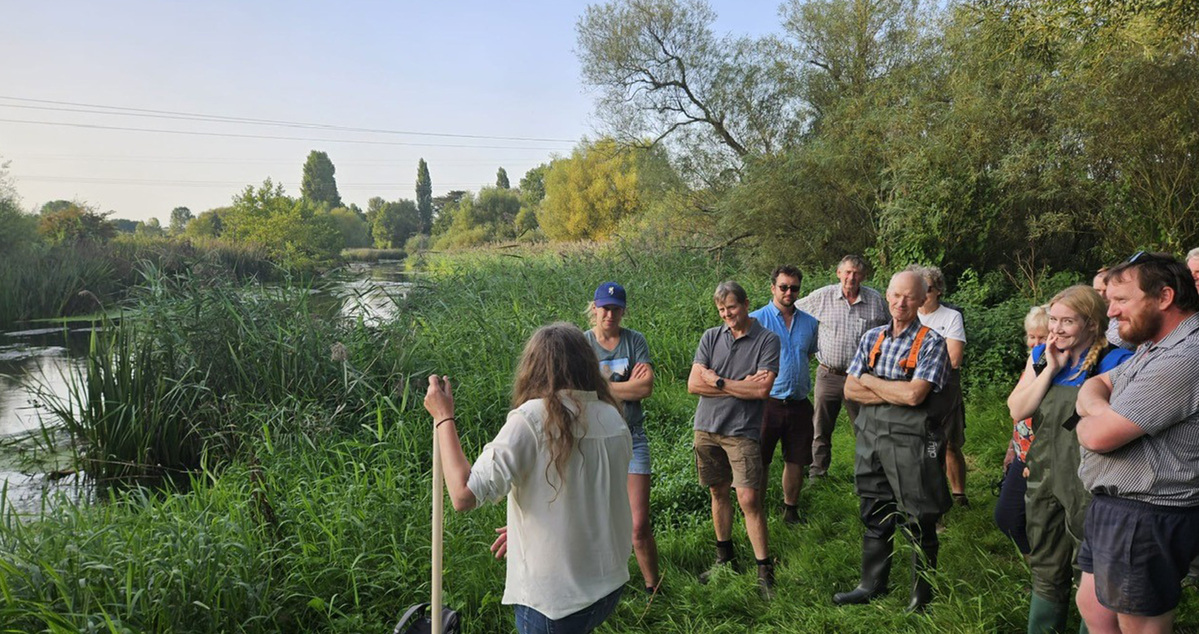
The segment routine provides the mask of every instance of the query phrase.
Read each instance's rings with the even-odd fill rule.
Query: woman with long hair
[[[994,520],[1002,532],[1013,540],[1022,554],[1027,558],[1030,551],[1026,529],[1025,495],[1026,491],[1025,473],[1027,452],[1035,437],[1031,427],[1031,417],[1013,422],[1012,438],[1004,459],[1000,493],[994,509]],[[1032,307],[1024,319],[1025,343],[1029,351],[1045,343],[1049,335],[1048,312],[1045,306],[1038,305]]]
[[[613,282],[605,282],[596,289],[593,300],[588,305],[588,315],[592,325],[584,334],[598,358],[601,376],[608,380],[613,395],[623,402],[623,411],[633,441],[633,458],[629,464],[627,486],[633,521],[633,548],[647,593],[657,591],[660,580],[657,548],[650,517],[651,460],[649,443],[644,426],[645,415],[640,402],[653,393],[654,373],[647,343],[642,333],[621,327],[626,308],[626,292],[622,286]]]
[[[590,633],[612,612],[629,577],[627,561],[631,553],[632,522],[627,490],[627,468],[632,455],[631,437],[617,401],[599,370],[599,362],[582,332],[572,324],[559,322],[538,329],[527,342],[515,374],[511,410],[503,427],[472,466],[463,453],[457,433],[452,390],[448,377],[431,376],[424,404],[439,435],[441,457],[446,484],[455,510],[462,511],[507,497],[507,524],[492,547],[497,557],[508,556],[506,582],[502,603],[514,605],[517,629],[521,634],[552,632]]]
[[[1032,573],[1032,593],[1027,632],[1064,632],[1075,574],[1074,560],[1083,535],[1083,523],[1090,496],[1077,476],[1081,453],[1074,427],[1078,419],[1074,409],[1078,391],[1087,378],[1108,371],[1129,357],[1130,351],[1111,346],[1106,339],[1107,320],[1104,300],[1091,286],[1079,285],[1062,290],[1048,304],[1048,335],[1044,344],[1033,347],[1021,378],[1007,400],[1012,420],[1031,418],[1031,433],[1036,435],[1027,452],[1026,529],[1030,547],[1029,562]]]

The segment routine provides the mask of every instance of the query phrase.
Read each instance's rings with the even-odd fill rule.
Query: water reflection
[[[338,303],[337,314],[344,319],[354,321],[360,320],[366,326],[377,326],[394,318],[397,310],[397,300],[405,298],[411,286],[401,262],[379,262],[375,263],[351,263],[332,277],[334,282],[330,288],[330,294]]]
[[[50,480],[44,474],[57,470],[50,451],[41,451],[39,457],[43,462],[33,469],[28,458],[54,434],[57,423],[40,398],[38,384],[45,390],[62,396],[67,393],[70,373],[83,363],[82,355],[86,353],[91,329],[76,327],[68,329],[59,327],[20,330],[0,334],[0,486],[7,486],[7,503],[21,512],[33,511],[38,507],[47,487],[68,485],[73,478]],[[43,433],[43,421],[50,430]]]

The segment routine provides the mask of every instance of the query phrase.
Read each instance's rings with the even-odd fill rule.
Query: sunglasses
[[[1131,263],[1168,262],[1174,262],[1175,260],[1172,256],[1160,254],[1143,250],[1139,251],[1128,259],[1127,263],[1133,264]]]
[[[799,293],[801,288],[799,285],[776,285],[776,288],[783,292],[789,292]]]

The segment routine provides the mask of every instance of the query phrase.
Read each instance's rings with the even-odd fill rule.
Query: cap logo
[[[610,286],[609,286],[608,291],[609,296],[614,295],[614,288]]]

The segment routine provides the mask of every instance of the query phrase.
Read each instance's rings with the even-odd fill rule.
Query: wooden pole
[[[432,571],[431,608],[430,620],[432,634],[442,634],[442,581],[444,493],[438,430],[433,429],[432,484],[432,556],[431,567]]]

